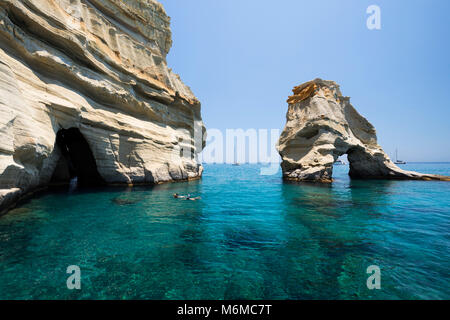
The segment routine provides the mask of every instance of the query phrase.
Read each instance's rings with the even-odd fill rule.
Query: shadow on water
[[[384,212],[379,208],[392,205],[392,198],[399,194],[397,186],[400,183],[405,183],[404,181],[384,180],[367,180],[351,179],[348,188],[350,191],[351,199],[354,209],[361,209],[356,212],[366,213],[370,215],[376,215],[381,216]]]

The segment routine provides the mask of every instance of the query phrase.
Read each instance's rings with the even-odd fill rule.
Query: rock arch
[[[341,94],[340,87],[335,82],[316,79],[293,88],[294,95],[288,98],[289,108],[287,114],[287,122],[278,142],[278,150],[282,158],[283,177],[287,180],[332,182],[333,163],[342,155],[347,154],[350,165],[349,175],[354,178],[379,178],[402,179],[435,180],[450,180],[450,177],[424,174],[402,170],[393,163],[377,142],[376,130],[365,118],[361,116],[351,104],[349,97],[345,97]]]

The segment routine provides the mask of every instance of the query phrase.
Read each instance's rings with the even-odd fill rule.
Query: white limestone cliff
[[[316,79],[293,88],[294,95],[288,98],[287,122],[278,142],[278,149],[282,159],[282,165],[283,175],[286,180],[303,181],[332,182],[333,163],[342,155],[347,154],[350,166],[349,176],[356,178],[415,179],[420,180],[450,180],[450,177],[439,176],[402,170],[392,162],[377,142],[376,130],[365,118],[360,115],[350,103],[350,98],[342,96],[339,86],[335,82]]]
[[[203,134],[205,130],[201,117],[200,104],[191,91],[167,65],[166,58],[171,46],[170,18],[166,14],[161,4],[154,0],[0,0],[0,209],[4,209],[25,194],[47,184],[53,179],[66,180],[68,173],[60,148],[55,145],[57,134],[63,129],[77,128],[89,145],[99,173],[106,183],[131,184],[157,183],[200,178],[203,169],[195,158],[204,146]]]

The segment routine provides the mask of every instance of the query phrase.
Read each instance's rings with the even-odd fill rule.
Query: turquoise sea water
[[[337,181],[329,185],[282,183],[281,174],[261,177],[258,165],[206,165],[203,181],[162,185],[151,188],[115,189],[69,192],[65,191],[46,193],[25,203],[0,219],[0,299],[450,299],[450,183],[413,181],[368,181],[350,180],[347,175],[348,167],[336,165],[334,175]],[[450,164],[407,164],[406,169],[450,175]],[[68,265],[78,265],[81,269],[81,290],[69,291],[66,286]],[[366,268],[377,264],[381,269],[381,290],[368,290]],[[174,192],[201,196],[202,200],[195,202],[173,199]]]

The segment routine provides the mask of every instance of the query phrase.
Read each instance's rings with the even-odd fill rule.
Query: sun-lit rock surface
[[[153,0],[1,0],[0,5],[0,208],[4,208],[22,195],[50,182],[56,167],[61,168],[61,152],[55,145],[56,133],[61,129],[78,128],[90,146],[100,174],[106,182],[127,184],[148,183],[193,179],[201,177],[202,169],[194,157],[203,147],[203,139],[194,143],[194,130],[198,136],[205,131],[201,117],[200,104],[191,91],[167,65],[166,58],[172,43],[168,17],[160,4]],[[65,175],[57,169],[56,179]],[[181,153],[182,149],[191,151]]]
[[[332,178],[333,163],[341,156],[347,153],[350,166],[350,176],[357,178],[381,178],[404,179],[437,180],[450,180],[450,177],[431,175],[402,170],[391,161],[387,155],[378,144],[375,128],[363,117],[356,110],[350,103],[350,98],[342,96],[339,86],[335,82],[316,79],[293,88],[294,95],[288,98],[287,124],[278,142],[278,149],[282,158],[283,177],[288,180],[330,182]]]

